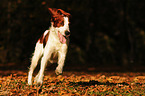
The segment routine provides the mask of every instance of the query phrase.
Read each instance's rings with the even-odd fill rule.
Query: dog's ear
[[[49,12],[50,13],[52,17],[56,17],[61,15],[69,17],[72,16],[70,14],[66,12],[61,9],[52,8],[48,8]]]
[[[61,9],[58,9],[58,13],[61,15],[62,14],[65,16],[70,17],[71,15],[70,14],[66,12]]]
[[[53,16],[57,15],[56,9],[57,10],[56,8],[48,8],[50,14]]]

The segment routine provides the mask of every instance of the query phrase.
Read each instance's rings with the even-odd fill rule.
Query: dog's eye
[[[60,22],[61,25],[64,25],[64,22]]]
[[[53,16],[52,21],[56,21],[57,19],[58,18],[54,17]]]

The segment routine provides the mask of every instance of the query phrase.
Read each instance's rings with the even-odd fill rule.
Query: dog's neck
[[[54,25],[54,22],[51,22],[50,33],[50,34],[54,34],[54,36],[57,36],[59,38],[60,42],[64,44],[65,43],[67,42],[68,36],[67,37],[65,33],[66,31],[70,31],[69,28],[69,22],[68,17],[64,17],[63,21],[64,19],[64,23],[63,26],[57,27],[52,26]]]

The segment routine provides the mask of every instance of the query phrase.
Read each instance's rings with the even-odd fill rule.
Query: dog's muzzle
[[[65,37],[69,37],[70,36],[70,32],[68,31],[65,32]]]

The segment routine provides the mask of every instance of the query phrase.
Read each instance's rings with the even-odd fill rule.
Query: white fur
[[[53,27],[52,25],[54,24],[51,24],[51,28],[50,26],[49,33],[50,31],[49,35],[48,40],[46,44],[45,48],[43,48],[43,43],[42,45],[38,39],[38,43],[37,41],[36,45],[33,57],[32,58],[31,64],[28,75],[28,84],[31,85],[32,85],[32,75],[35,68],[36,67],[39,60],[41,58],[40,70],[39,71],[35,78],[34,82],[36,82],[38,84],[42,84],[43,82],[44,71],[47,64],[48,63],[52,63],[57,62],[58,64],[58,66],[56,68],[55,73],[58,75],[62,73],[63,68],[66,55],[68,46],[68,39],[67,42],[64,44],[63,44],[59,41],[58,32],[57,34],[58,30],[62,35],[65,35],[65,31],[69,31],[69,24],[68,17],[64,17],[64,26],[60,27]],[[48,31],[47,29],[44,33],[44,37],[48,32]],[[53,57],[54,57],[57,56],[58,58],[58,60],[53,59]],[[54,22],[50,22],[52,23]]]
[[[63,27],[59,27],[55,28],[55,29],[60,31],[62,35],[65,35],[64,31],[65,33],[65,30],[70,31],[69,28],[69,22],[68,17],[64,17],[64,26]]]

